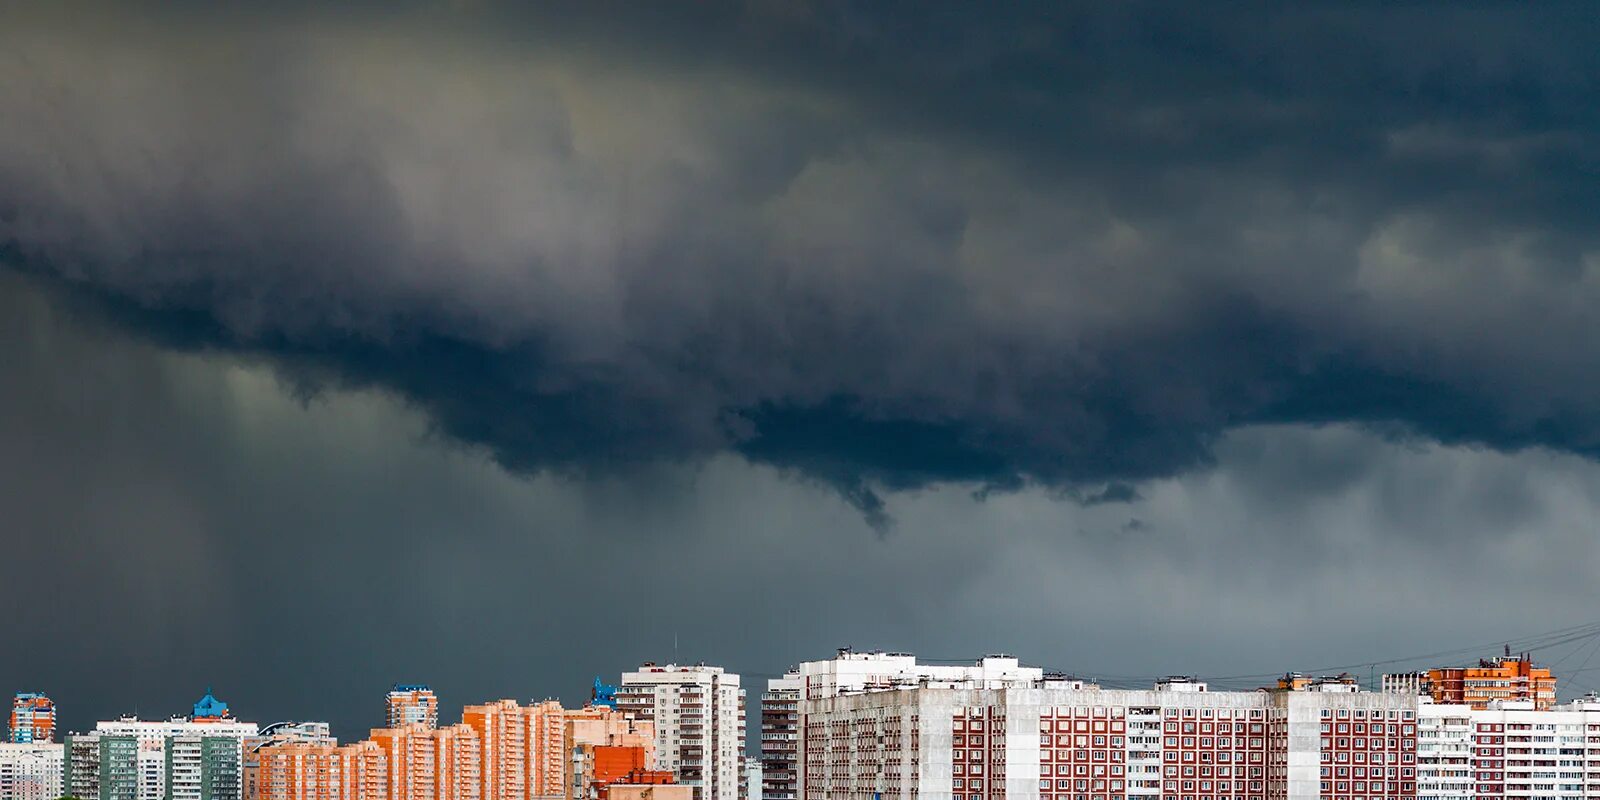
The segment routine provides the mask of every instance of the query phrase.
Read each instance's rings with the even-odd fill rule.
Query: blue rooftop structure
[[[205,695],[193,705],[192,719],[208,718],[219,718],[228,716],[228,705],[214,697],[209,686]]]
[[[592,705],[616,708],[617,704],[616,697],[617,687],[603,683],[599,677],[595,676],[591,697]]]

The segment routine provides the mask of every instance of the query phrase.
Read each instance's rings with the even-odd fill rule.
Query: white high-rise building
[[[64,745],[52,743],[24,744],[0,743],[0,800],[54,800],[62,795],[63,757]]]
[[[1471,708],[1464,706],[1420,703],[1416,735],[1416,795],[1419,800],[1444,800],[1472,798],[1475,794],[1475,778],[1473,770],[1475,742]],[[1417,696],[1417,691],[1394,691],[1393,693]],[[1386,675],[1385,691],[1393,691]]]
[[[82,753],[84,760],[74,759],[72,786],[62,787],[91,800],[228,800],[242,797],[243,746],[246,739],[256,736],[257,725],[229,720],[197,722],[181,718],[164,721],[125,719],[101,722],[89,734],[69,734],[68,743],[90,748]],[[107,785],[93,774],[104,770],[120,777]],[[106,750],[101,742],[127,742]]]
[[[165,742],[159,743],[140,743],[136,754],[137,796],[138,800],[164,800],[166,791]]]
[[[115,721],[101,721],[96,724],[95,733],[114,736],[133,736],[140,744],[151,743],[160,748],[169,738],[193,736],[222,737],[242,740],[258,735],[257,723],[236,721],[198,722],[179,717],[164,721],[138,719],[131,717],[125,717]]]
[[[916,669],[873,673],[873,680],[810,681],[800,707],[800,800],[1400,800],[1575,800],[1600,797],[1600,697],[1536,711],[1533,701],[1493,701],[1486,710],[1434,702],[1413,692],[1367,692],[1352,679],[1287,675],[1274,690],[1216,692],[1194,679],[1164,679],[1151,690],[1104,690],[1079,681],[1045,678],[1035,681],[1000,664],[1007,676],[997,688],[994,675],[975,669],[969,682],[940,680],[948,675],[919,676]],[[848,671],[822,661],[801,667],[802,674],[835,676]],[[857,656],[851,662],[900,661],[900,656]]]
[[[738,676],[719,667],[701,665],[687,666],[644,664],[638,671],[623,672],[616,697],[618,709],[654,721],[656,741],[654,768],[674,772],[679,782],[694,787],[696,800],[738,800],[744,778],[740,768],[745,736],[745,696]]]
[[[761,800],[763,793],[763,765],[758,759],[747,759],[745,766],[745,790],[743,796],[748,800]]]
[[[257,724],[231,720],[201,721],[179,718],[163,721],[124,718],[116,721],[103,721],[97,724],[95,734],[102,736],[132,736],[138,743],[135,765],[138,782],[137,795],[140,800],[200,800],[217,796],[239,796],[242,778],[244,741],[257,735]]]
[[[1045,674],[1041,668],[1022,666],[1016,658],[1005,655],[991,655],[971,664],[919,664],[913,654],[876,651],[858,653],[846,648],[839,650],[835,659],[802,663],[798,669],[805,699],[817,699],[850,693],[922,686],[960,686],[973,689],[994,689],[1030,685],[1043,679]]]
[[[990,657],[964,667],[921,665],[904,654],[843,653],[835,660],[800,665],[805,690],[800,705],[800,800],[1395,800],[1401,798],[1577,797],[1573,776],[1589,771],[1579,732],[1592,733],[1600,749],[1600,727],[1529,710],[1530,721],[1472,722],[1475,793],[1459,793],[1463,712],[1458,708],[1448,737],[1419,736],[1418,714],[1423,700],[1415,695],[1365,692],[1349,677],[1323,678],[1289,675],[1263,691],[1214,691],[1194,678],[1165,678],[1150,690],[1105,690],[1082,680],[1046,675],[1006,657]],[[1528,724],[1516,751],[1481,743],[1498,730],[1482,726]],[[1484,784],[1481,764],[1498,754],[1524,771],[1515,778],[1508,763],[1502,783]],[[1600,797],[1600,784],[1592,784],[1590,797]]]
[[[93,732],[67,737],[71,768],[65,771],[63,792],[92,800],[239,800],[242,796],[244,743],[258,735],[258,725],[233,719],[226,705],[208,692],[194,707],[192,716],[159,721],[126,717],[113,721],[100,721]]]
[[[1484,710],[1462,705],[1429,703],[1425,697],[1419,704],[1417,742],[1417,800],[1471,800],[1475,798],[1526,797],[1566,800],[1600,797],[1600,700],[1592,697],[1536,711],[1532,701],[1496,701]]]
[[[1391,694],[1319,690],[1240,692],[1214,692],[1195,681],[1167,682],[1153,690],[1104,690],[1082,682],[1041,680],[1036,686],[994,689],[930,686],[850,693],[802,702],[801,789],[804,800],[1160,800],[1388,800],[1414,794],[1416,698]],[[1319,732],[1357,725],[1370,734],[1338,737]]]

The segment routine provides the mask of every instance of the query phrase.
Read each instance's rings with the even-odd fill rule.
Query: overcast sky
[[[345,739],[380,721],[382,692],[395,680],[433,683],[447,707],[496,697],[585,699],[588,683],[648,660],[718,663],[760,681],[844,644],[963,659],[997,651],[1108,681],[1169,673],[1231,676],[1354,664],[1523,636],[1595,618],[1600,431],[1599,23],[1587,5],[1312,3],[1223,15],[1130,3],[1034,8],[752,1],[661,5],[445,3],[231,8],[54,3],[9,14],[0,42],[0,545],[9,603],[0,617],[0,689],[50,692],[70,728],[118,713],[177,714],[210,685],[247,720],[329,719]],[[1551,652],[1573,694],[1600,682],[1588,640]]]

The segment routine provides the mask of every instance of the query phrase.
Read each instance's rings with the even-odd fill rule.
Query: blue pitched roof
[[[197,718],[204,717],[220,717],[228,715],[228,707],[226,703],[215,698],[208,686],[206,694],[197,702],[193,706],[193,717]]]

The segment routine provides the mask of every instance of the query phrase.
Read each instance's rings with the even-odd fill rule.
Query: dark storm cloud
[[[58,700],[68,729],[135,710],[150,719],[182,711],[209,684],[247,720],[326,719],[347,742],[380,720],[382,691],[395,680],[432,682],[453,720],[460,704],[500,697],[582,699],[594,675],[612,677],[643,660],[710,661],[740,672],[750,692],[797,660],[829,656],[838,645],[903,649],[942,659],[1006,650],[1035,663],[1097,676],[1264,673],[1433,651],[1585,622],[1592,613],[1592,576],[1600,566],[1600,464],[1539,449],[1516,454],[1388,440],[1351,426],[1242,428],[1224,435],[1214,448],[1217,468],[1141,483],[1137,498],[1101,488],[1107,502],[1078,505],[1036,486],[971,502],[969,486],[936,486],[882,497],[899,529],[882,541],[827,490],[730,456],[581,480],[508,474],[467,449],[440,445],[423,413],[402,407],[387,391],[344,391],[306,399],[275,370],[229,354],[184,352],[138,340],[7,273],[0,280],[0,521],[11,609],[0,621],[0,636],[15,645],[0,662],[0,688],[42,688]],[[1593,684],[1588,675],[1563,675],[1563,698]]]
[[[1581,7],[1307,5],[1235,16],[1131,4],[1000,12],[961,7],[758,4],[657,7],[417,5],[396,16],[296,8],[261,13],[56,7],[27,13],[1,35],[0,238],[10,261],[172,343],[265,356],[309,390],[328,385],[390,390],[423,411],[441,434],[485,449],[510,470],[591,473],[732,451],[833,487],[880,525],[887,517],[882,492],[955,481],[998,490],[1043,483],[1090,502],[1133,500],[1132,484],[1210,464],[1218,436],[1248,424],[1357,422],[1448,442],[1594,453],[1600,434],[1592,373],[1600,360],[1590,309],[1600,299],[1594,17]]]
[[[348,741],[379,720],[381,692],[394,680],[428,680],[442,693],[449,719],[460,704],[498,697],[582,699],[593,675],[612,677],[641,660],[706,660],[742,672],[748,689],[799,659],[825,657],[838,645],[905,649],[940,658],[1012,650],[1031,662],[1096,675],[1260,673],[1442,649],[1586,621],[1600,541],[1593,533],[1600,464],[1540,450],[1515,454],[1389,441],[1350,426],[1250,428],[1227,433],[1215,447],[1218,468],[1141,484],[1136,498],[1105,487],[1103,503],[1059,503],[1056,493],[1029,487],[974,504],[965,486],[884,495],[899,532],[882,541],[828,491],[729,456],[587,480],[511,475],[462,448],[437,446],[423,414],[400,407],[386,391],[347,391],[306,399],[276,369],[142,342],[9,274],[0,275],[0,351],[7,391],[0,393],[0,541],[15,602],[0,631],[15,646],[0,663],[0,687],[43,688],[56,698],[71,729],[135,710],[149,718],[182,711],[208,683],[245,719],[324,718]],[[1546,610],[1537,624],[1508,593]]]

